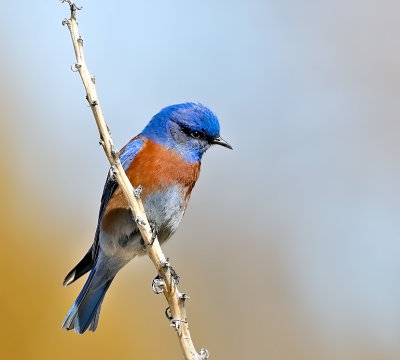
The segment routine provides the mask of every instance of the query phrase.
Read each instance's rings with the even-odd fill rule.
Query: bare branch
[[[153,282],[153,289],[155,293],[163,292],[168,303],[168,316],[171,326],[175,328],[182,349],[187,360],[200,360],[209,358],[209,352],[205,349],[201,349],[200,354],[196,351],[191,338],[185,308],[186,295],[179,292],[177,285],[179,279],[161,250],[157,235],[147,219],[141,199],[141,187],[133,188],[124,171],[118,156],[118,152],[115,147],[108,127],[104,119],[96,89],[94,76],[90,74],[84,57],[83,40],[79,33],[76,17],[76,11],[81,9],[70,0],[59,0],[63,3],[68,3],[71,13],[69,19],[65,19],[62,23],[68,27],[71,37],[77,62],[72,66],[72,70],[79,73],[86,91],[86,98],[92,110],[100,135],[100,144],[103,148],[110,164],[112,173],[126,197],[134,218],[140,231],[146,247],[147,253],[156,268],[159,275]]]

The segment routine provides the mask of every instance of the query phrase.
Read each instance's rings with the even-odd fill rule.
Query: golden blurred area
[[[211,148],[203,160],[202,172],[181,227],[164,249],[181,278],[180,289],[190,295],[187,307],[193,339],[197,348],[207,347],[213,359],[341,360],[394,360],[400,358],[400,229],[399,94],[400,49],[398,43],[400,4],[394,1],[280,2],[252,0],[247,2],[154,2],[83,2],[84,8],[78,15],[89,67],[94,73],[108,124],[118,147],[140,132],[151,116],[164,106],[185,101],[199,101],[210,107],[220,117],[222,137],[233,144],[234,152]],[[97,332],[79,335],[61,330],[61,323],[84,283],[83,279],[66,288],[61,287],[64,276],[86,252],[93,238],[107,163],[98,142],[97,132],[78,76],[68,70],[74,59],[68,32],[60,23],[69,14],[66,6],[55,1],[44,4],[20,1],[5,3],[0,18],[0,40],[3,51],[0,88],[1,231],[0,260],[0,356],[4,359],[182,359],[178,341],[164,314],[166,301],[152,293],[151,282],[156,273],[148,258],[137,259],[121,271],[105,296]]]

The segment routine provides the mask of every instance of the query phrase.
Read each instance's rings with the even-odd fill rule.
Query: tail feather
[[[92,247],[91,247],[85,255],[77,265],[68,273],[63,282],[63,286],[65,286],[69,285],[75,281],[87,272],[91,270],[94,264],[94,259]]]
[[[88,329],[91,331],[95,331],[97,325],[102,302],[107,291],[113,279],[113,278],[107,281],[103,284],[97,287],[94,280],[96,271],[95,267],[90,274],[83,288],[72,307],[67,314],[62,324],[62,328],[69,330],[75,330],[76,333],[82,334]]]

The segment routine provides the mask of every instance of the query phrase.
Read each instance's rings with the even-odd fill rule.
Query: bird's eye
[[[196,139],[201,139],[205,138],[205,133],[202,131],[193,131],[190,133],[190,137],[191,136]]]

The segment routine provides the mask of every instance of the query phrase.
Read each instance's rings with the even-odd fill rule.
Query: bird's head
[[[206,107],[197,103],[184,103],[166,107],[153,117],[141,134],[155,142],[179,153],[189,162],[196,162],[200,161],[203,154],[211,145],[216,144],[232,149],[230,145],[220,137],[220,128],[218,118]]]

